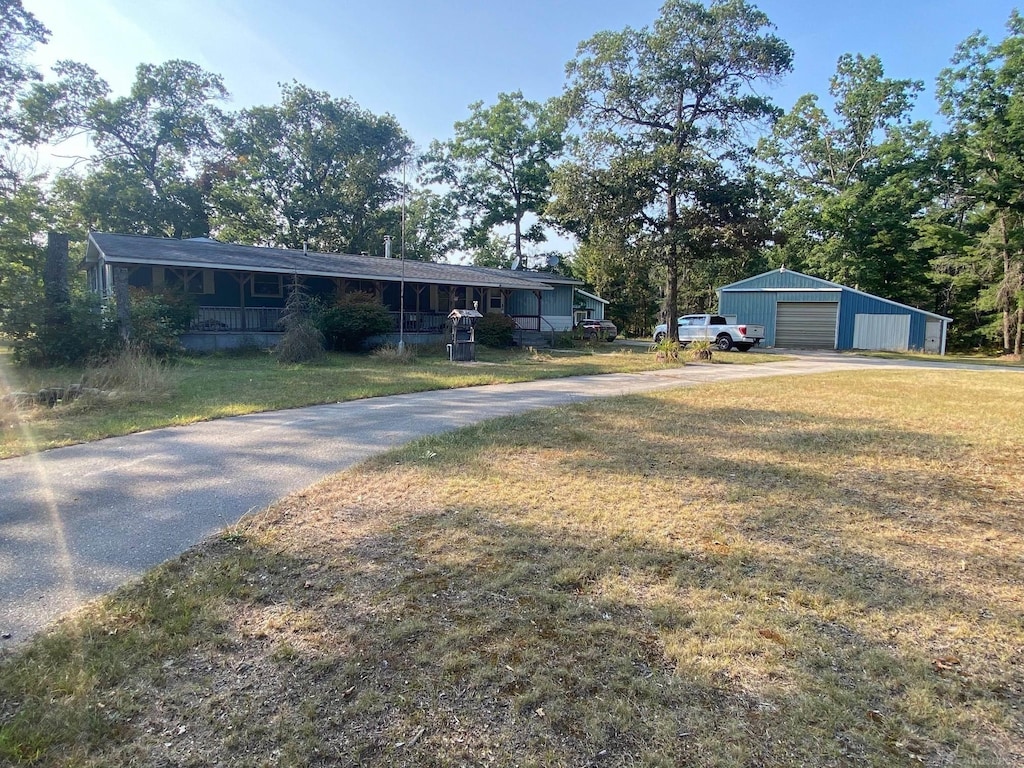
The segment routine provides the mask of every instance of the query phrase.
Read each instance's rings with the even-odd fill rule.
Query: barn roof
[[[717,292],[746,292],[753,291],[797,293],[802,292],[839,292],[844,291],[863,296],[891,305],[949,322],[951,318],[904,304],[830,281],[791,270],[782,267],[720,287]]]

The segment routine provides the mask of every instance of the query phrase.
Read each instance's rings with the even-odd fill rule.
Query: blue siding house
[[[739,322],[765,325],[765,346],[815,349],[919,351],[945,354],[949,318],[902,304],[819,278],[781,268],[718,288],[719,314],[736,316]]]
[[[445,335],[450,310],[478,308],[480,312],[502,313],[513,317],[521,331],[546,334],[572,329],[581,281],[552,273],[498,269],[347,254],[333,254],[222,243],[206,238],[185,240],[92,232],[89,237],[83,264],[92,290],[101,295],[114,296],[119,278],[127,288],[188,294],[197,311],[194,322],[182,339],[184,346],[202,351],[244,344],[272,346],[281,335],[279,323],[291,284],[299,282],[312,294],[332,302],[352,293],[369,294],[392,312],[396,334],[411,341],[436,341]]]

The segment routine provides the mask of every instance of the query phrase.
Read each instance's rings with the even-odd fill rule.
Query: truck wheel
[[[659,343],[665,338],[666,334],[662,332],[658,332],[660,333],[655,334],[653,338],[653,339],[655,343]]]
[[[716,341],[716,346],[720,351],[725,352],[729,351],[733,345],[732,338],[726,334],[721,334]]]

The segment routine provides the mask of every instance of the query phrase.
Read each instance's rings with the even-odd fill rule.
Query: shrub
[[[479,319],[475,328],[475,337],[476,341],[489,347],[498,348],[508,348],[514,345],[514,335],[517,325],[512,317],[498,313],[486,313]]]
[[[686,350],[692,360],[711,360],[713,351],[715,347],[712,341],[707,339],[698,339],[688,342]]]
[[[551,348],[558,349],[572,349],[577,346],[577,342],[572,331],[566,331],[553,334],[551,340]]]
[[[81,288],[72,292],[68,302],[49,308],[40,299],[28,297],[4,311],[3,324],[5,332],[12,338],[14,358],[17,362],[42,367],[75,364],[113,354],[122,347],[116,310],[112,302],[106,302],[94,294]],[[160,294],[141,289],[132,289],[130,306],[131,332],[130,345],[136,353],[168,358],[182,351],[179,336],[188,328],[195,313],[195,307],[187,297],[170,294]]]
[[[311,322],[293,327],[286,332],[274,349],[274,353],[280,363],[289,364],[311,362],[316,360],[324,355],[324,344],[323,335]]]
[[[182,352],[180,337],[190,326],[196,312],[195,305],[187,296],[167,293],[156,293],[143,289],[132,289],[130,305],[131,331],[130,345],[138,352],[164,358],[173,356]]]
[[[274,351],[280,363],[300,363],[309,362],[319,359],[324,353],[324,335],[316,325],[313,316],[317,308],[315,301],[310,297],[301,284],[296,281],[290,289],[281,322],[285,330],[284,334]]]
[[[42,367],[75,364],[100,354],[114,345],[117,337],[101,299],[92,293],[79,291],[72,294],[68,302],[49,308],[40,299],[27,295],[18,303],[6,309],[3,320],[4,331],[12,340],[13,357],[16,362]]]
[[[679,342],[666,336],[652,345],[651,349],[655,354],[658,359],[667,362],[676,361],[679,359],[681,347]]]
[[[372,297],[364,294],[354,294],[347,297],[334,306],[317,312],[316,319],[316,326],[323,335],[329,349],[343,351],[358,351],[370,337],[392,332],[394,328],[393,320],[389,311]]]

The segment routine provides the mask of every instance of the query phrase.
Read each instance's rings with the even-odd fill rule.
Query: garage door
[[[853,348],[860,350],[877,350],[906,351],[909,346],[909,338],[911,319],[909,314],[902,315],[896,314],[856,314],[855,319],[853,342]]]
[[[835,340],[838,302],[778,302],[777,307],[775,346],[780,347],[822,349],[835,349]]]

